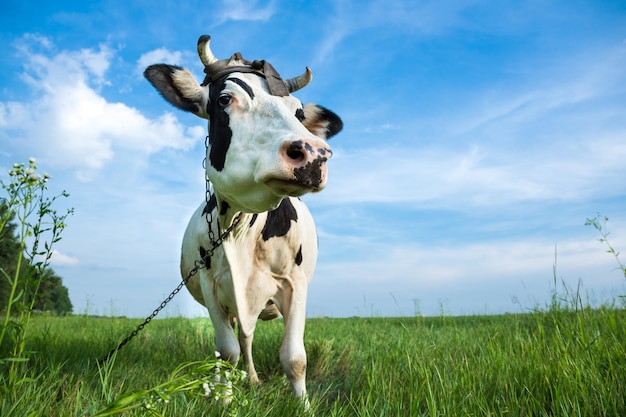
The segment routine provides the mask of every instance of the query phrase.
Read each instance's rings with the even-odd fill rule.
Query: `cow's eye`
[[[232,101],[232,97],[230,95],[226,94],[223,94],[218,97],[217,102],[220,106],[224,108],[228,106],[231,102]]]

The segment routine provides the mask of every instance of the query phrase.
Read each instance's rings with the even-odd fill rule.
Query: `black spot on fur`
[[[285,198],[276,209],[268,212],[266,222],[262,231],[262,237],[264,241],[266,241],[273,237],[279,237],[284,236],[289,232],[291,225],[291,221],[298,221],[297,213],[295,208],[289,199]]]
[[[231,143],[232,135],[232,131],[229,125],[229,116],[223,108],[217,104],[218,98],[225,86],[225,81],[222,80],[215,83],[210,84],[209,91],[209,101],[207,105],[207,110],[210,119],[209,136],[209,142],[210,148],[209,157],[209,161],[212,167],[220,172],[224,167],[227,152]]]
[[[257,212],[256,214],[255,212],[252,216],[251,221],[250,219],[249,227],[252,227],[256,221],[258,216]]]
[[[300,108],[296,110],[295,115],[297,119],[301,122],[305,119],[305,114],[303,109],[301,108]]]
[[[205,256],[207,255],[207,251],[206,250],[203,246],[199,246],[199,253],[201,260],[203,260],[205,264],[205,266],[208,270],[211,266],[211,258]]]
[[[294,168],[294,175],[295,179],[298,183],[314,187],[318,187],[322,181],[322,172],[321,168],[323,164],[327,161],[327,157],[319,157],[314,160],[308,163],[304,166],[299,168]]]
[[[220,209],[220,215],[224,216],[225,215],[226,215],[228,210],[230,207],[227,201],[222,201],[222,203]]]
[[[249,95],[252,100],[255,96],[253,91],[251,87],[244,81],[238,78],[230,78],[227,80],[235,82],[237,84]]]
[[[295,260],[296,265],[300,266],[303,260],[302,253],[302,245],[300,245],[299,249],[296,255]]]
[[[205,215],[210,213],[216,208],[217,204],[216,196],[213,193],[205,206],[203,210],[202,214]]]

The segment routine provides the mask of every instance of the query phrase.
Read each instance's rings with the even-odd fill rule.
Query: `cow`
[[[315,104],[304,105],[291,94],[307,85],[313,77],[308,66],[302,75],[286,80],[265,60],[248,61],[237,52],[228,59],[217,60],[210,49],[210,36],[204,35],[199,38],[197,46],[199,57],[204,66],[205,78],[200,85],[188,70],[178,66],[159,64],[149,66],[143,74],[168,102],[182,110],[208,120],[208,136],[205,165],[209,189],[205,200],[192,216],[184,234],[180,267],[183,278],[188,277],[199,259],[205,259],[204,267],[185,284],[194,299],[207,308],[214,328],[215,348],[221,358],[236,364],[241,354],[247,367],[249,381],[257,384],[259,380],[252,357],[252,342],[257,321],[283,317],[284,328],[279,358],[296,397],[306,397],[306,353],[304,345],[307,287],[315,269],[318,247],[315,225],[310,213],[299,197],[310,192],[319,192],[325,187],[327,179],[327,161],[333,154],[326,140],[340,131],[344,124],[334,112]],[[237,322],[238,338],[233,329]]]

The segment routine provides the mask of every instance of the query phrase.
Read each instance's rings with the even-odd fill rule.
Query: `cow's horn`
[[[290,93],[292,93],[306,86],[312,79],[312,73],[309,67],[306,67],[306,71],[299,76],[286,80],[285,82],[287,86]]]
[[[202,35],[199,39],[197,45],[198,54],[201,60],[205,67],[210,65],[217,61],[217,58],[213,54],[210,48],[210,43],[211,37],[208,35]]]

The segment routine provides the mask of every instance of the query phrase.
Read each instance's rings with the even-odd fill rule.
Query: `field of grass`
[[[626,416],[626,310],[616,307],[578,310],[553,308],[549,311],[495,316],[386,318],[308,319],[305,340],[308,356],[308,387],[312,413],[319,416]],[[33,318],[28,349],[33,352],[24,372],[31,377],[12,390],[0,389],[0,416],[69,416],[92,415],[125,392],[153,387],[164,382],[180,363],[213,357],[212,330],[208,319],[169,318],[153,321],[120,352],[111,364],[99,372],[94,363],[126,336],[141,321],[121,318],[98,318],[82,316],[57,317],[42,316]],[[262,385],[250,386],[244,382],[236,386],[247,403],[238,409],[181,394],[156,405],[165,416],[221,416],[233,411],[242,416],[289,416],[303,413],[300,402],[291,397],[289,385],[280,368],[278,353],[282,332],[282,322],[259,322],[254,345],[254,354]],[[123,415],[144,416],[148,410],[141,408]]]
[[[305,411],[304,402],[292,397],[290,385],[282,373],[278,358],[283,322],[258,323],[253,350],[258,373],[264,383],[253,387],[238,379],[232,385],[234,395],[229,406],[214,400],[225,385],[213,382],[216,374],[233,379],[242,373],[214,360],[213,333],[209,319],[156,319],[101,368],[96,363],[140,324],[141,320],[79,316],[58,317],[32,314],[35,303],[18,290],[25,279],[36,289],[44,279],[19,272],[27,236],[35,237],[31,252],[46,257],[35,266],[45,272],[53,243],[58,241],[68,214],[60,215],[49,207],[57,197],[42,198],[49,177],[34,175],[35,159],[30,159],[28,164],[14,164],[11,185],[0,184],[9,194],[8,202],[22,217],[14,277],[1,270],[11,287],[0,333],[0,417],[103,417],[112,415],[145,416],[282,416],[309,415],[328,416],[626,416],[626,311],[624,304],[592,308],[584,307],[578,295],[567,292],[563,299],[554,293],[550,307],[526,313],[495,316],[320,319],[308,319],[305,343],[308,354],[308,387],[310,408]],[[586,222],[597,230],[626,277],[626,268],[607,239],[606,218],[599,214]],[[45,231],[53,231],[49,241],[42,240],[43,253],[37,244]],[[12,216],[0,218],[0,232]],[[31,213],[39,213],[34,223],[26,220]],[[203,396],[210,389],[213,395],[209,400]]]

